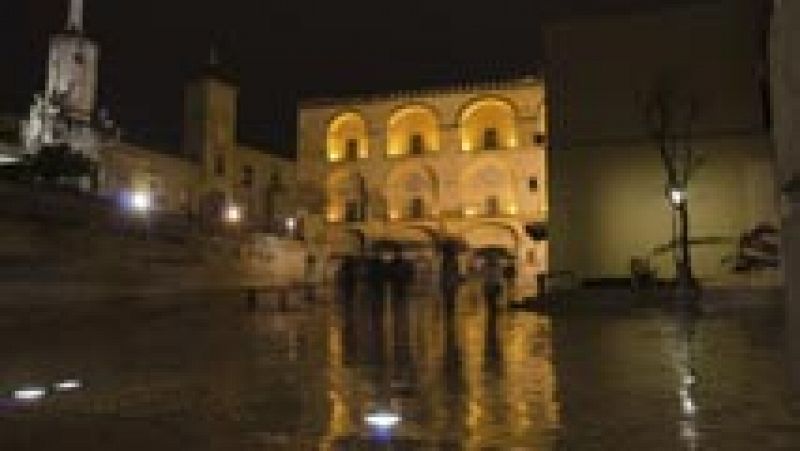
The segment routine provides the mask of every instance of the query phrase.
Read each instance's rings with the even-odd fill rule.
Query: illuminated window
[[[254,171],[252,165],[245,165],[242,169],[242,185],[247,188],[253,187],[253,181]]]
[[[418,197],[413,197],[410,201],[409,210],[409,214],[410,218],[415,219],[419,219],[424,217],[424,202],[422,198]]]
[[[354,161],[358,159],[359,149],[359,143],[357,139],[352,138],[346,140],[345,147],[345,158],[349,161]]]
[[[409,153],[413,155],[421,155],[424,151],[424,137],[420,134],[413,134],[410,136],[409,147]]]
[[[357,222],[361,219],[360,210],[360,206],[358,202],[354,200],[346,201],[345,208],[345,222]]]
[[[497,196],[489,196],[486,200],[486,212],[488,216],[498,216],[500,212],[500,204],[499,200]]]
[[[224,155],[216,154],[214,162],[214,173],[218,176],[224,176],[226,168],[225,167],[225,160]]]
[[[489,150],[499,149],[498,129],[494,128],[488,128],[484,130],[483,137],[483,148]]]

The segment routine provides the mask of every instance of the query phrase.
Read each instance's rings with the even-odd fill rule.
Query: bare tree
[[[662,81],[655,86],[648,96],[645,105],[645,115],[649,134],[657,146],[666,175],[665,194],[673,209],[673,218],[677,217],[677,238],[673,236],[672,247],[677,250],[676,267],[676,279],[679,289],[686,293],[698,285],[693,273],[690,246],[689,223],[689,207],[688,186],[703,160],[695,151],[693,145],[693,127],[698,115],[698,106],[695,96],[678,91],[673,83]]]

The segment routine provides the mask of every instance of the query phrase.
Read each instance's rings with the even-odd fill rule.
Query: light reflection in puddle
[[[34,386],[27,386],[18,389],[13,392],[12,396],[14,400],[22,402],[35,402],[40,400],[46,397],[47,391],[44,387]]]
[[[68,379],[56,383],[53,385],[54,389],[58,392],[67,392],[77,390],[83,388],[83,382],[77,379]]]

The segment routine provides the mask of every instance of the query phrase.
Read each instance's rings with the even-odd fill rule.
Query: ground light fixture
[[[58,392],[67,392],[71,391],[78,390],[84,386],[81,380],[75,379],[67,379],[53,384],[54,390]]]
[[[47,391],[45,387],[37,386],[25,386],[15,390],[12,394],[13,399],[17,401],[24,402],[35,402],[41,400],[47,396]]]
[[[402,419],[399,414],[389,411],[376,411],[365,415],[364,422],[369,426],[375,429],[384,431],[393,429],[395,427],[400,423]]]
[[[19,163],[20,159],[13,156],[5,155],[0,154],[0,166],[7,165],[13,165]]]

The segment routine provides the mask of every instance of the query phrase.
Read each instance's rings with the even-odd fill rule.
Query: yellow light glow
[[[243,218],[243,211],[241,207],[237,205],[231,204],[225,209],[224,216],[224,220],[228,223],[232,224],[236,224],[241,222]]]
[[[471,141],[472,140],[466,139],[465,138],[462,145],[463,151],[468,152],[472,151],[473,149],[473,145]]]
[[[396,210],[390,210],[389,215],[390,220],[394,221],[400,219],[400,213]]]
[[[327,214],[327,220],[334,223],[340,221],[341,217],[338,212],[334,210],[330,210]]]
[[[519,211],[518,206],[515,204],[508,204],[506,208],[506,213],[512,215],[516,215]]]
[[[518,143],[516,136],[510,136],[507,141],[507,147],[512,148],[513,148],[517,147]]]
[[[478,216],[477,215],[477,209],[474,207],[466,207],[464,210],[464,212],[465,216],[470,217]]]
[[[329,162],[336,162],[341,161],[342,157],[342,153],[333,150],[329,150],[328,154],[328,158]]]

